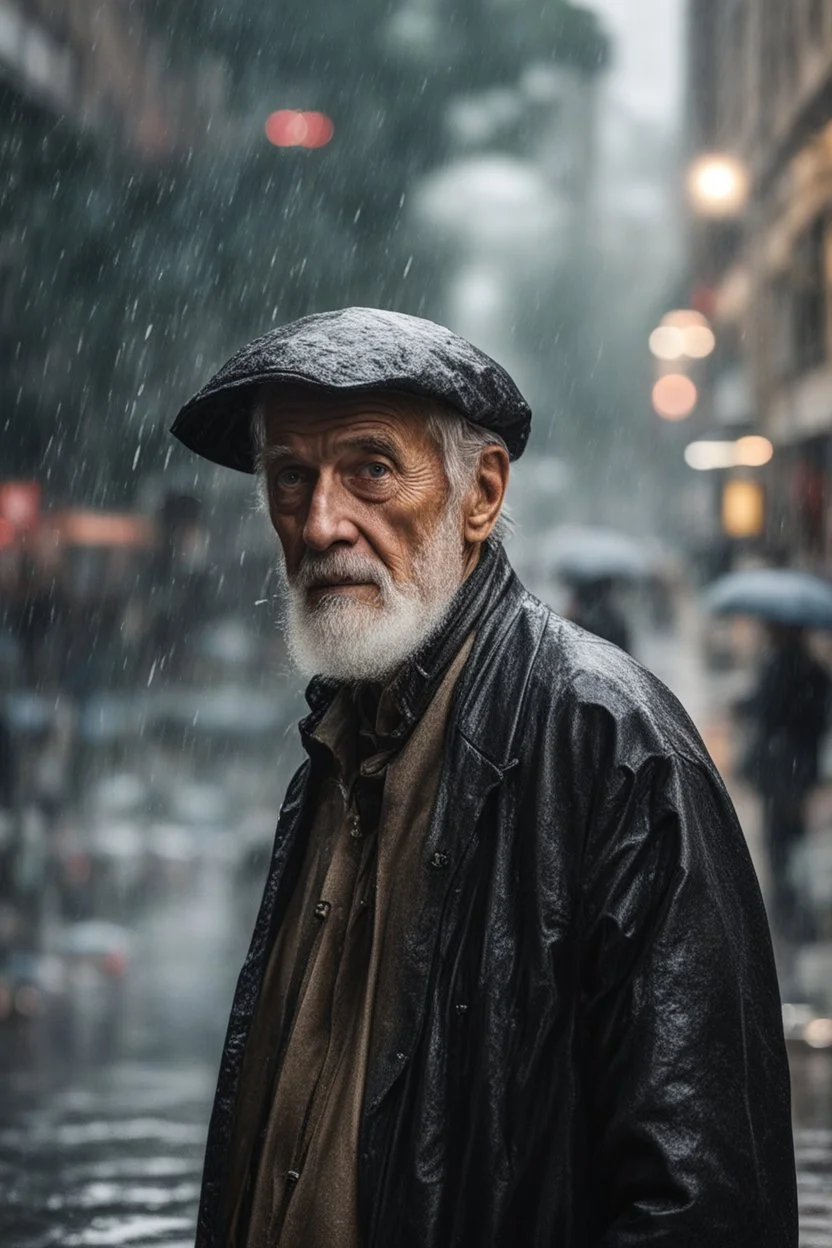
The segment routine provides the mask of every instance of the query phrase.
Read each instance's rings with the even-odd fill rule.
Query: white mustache
[[[383,589],[392,584],[392,576],[380,561],[369,556],[341,550],[320,553],[306,553],[296,573],[291,579],[291,583],[296,589],[307,590],[328,583],[372,583]]]

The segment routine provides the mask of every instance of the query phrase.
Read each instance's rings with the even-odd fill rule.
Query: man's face
[[[305,555],[336,550],[348,551],[378,561],[399,585],[411,581],[414,556],[437,523],[447,498],[447,484],[439,454],[426,430],[423,417],[414,413],[406,397],[380,394],[327,398],[286,390],[266,410],[267,445],[264,457],[270,516],[283,547],[289,579],[295,578]],[[332,582],[325,585],[327,594],[342,593],[369,604],[378,601],[378,586],[372,583]],[[306,595],[313,607],[322,590],[312,586]]]
[[[333,396],[283,387],[271,393],[265,404],[266,443],[262,458],[270,516],[283,548],[289,592],[289,642],[302,669],[353,679],[382,677],[399,664],[437,623],[464,574],[462,518],[448,510],[448,486],[441,459],[420,411],[407,397],[382,392],[359,396]]]

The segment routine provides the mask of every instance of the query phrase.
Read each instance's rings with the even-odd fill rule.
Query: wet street
[[[5,1248],[118,1248],[184,1248],[192,1243],[204,1140],[227,1005],[243,946],[242,921],[234,924],[220,865],[212,864],[192,898],[149,916],[137,933],[119,1024],[114,1031],[103,1017],[68,1032],[52,1032],[36,1021],[1,1033],[4,1091],[0,1108],[0,1243]],[[801,1248],[832,1248],[832,1052],[796,1048],[792,1055],[797,1152],[800,1175]]]
[[[206,1128],[227,1008],[244,942],[234,927],[221,864],[210,863],[191,897],[149,915],[137,931],[115,1027],[106,1009],[80,1017],[58,1030],[39,1021],[15,1024],[0,1034],[0,1059],[5,1073],[0,1118],[0,1243],[6,1248],[150,1245],[180,1248],[192,1243]]]
[[[205,1134],[228,1007],[253,917],[254,895],[234,896],[228,862],[210,858],[185,894],[157,905],[137,923],[121,996],[103,1000],[86,986],[81,1009],[50,1024],[38,1019],[0,1028],[0,1059],[5,1074],[0,1106],[0,1245],[4,1248],[118,1248],[184,1248],[192,1244]],[[802,1040],[790,1045],[801,1220],[801,1248],[832,1248],[832,1047],[813,1049]],[[703,673],[696,637],[683,619],[681,637],[651,637],[645,647],[655,670],[673,686],[693,714],[720,765],[730,774],[730,756],[722,753],[727,728],[721,686]],[[754,808],[740,789],[733,795],[765,885],[765,864],[760,859]],[[832,946],[815,948],[816,976],[828,993]]]
[[[801,1248],[830,1248],[832,1244],[832,1054],[828,1052],[792,1052],[791,1056],[796,1149],[798,1170],[798,1192],[801,1220]]]

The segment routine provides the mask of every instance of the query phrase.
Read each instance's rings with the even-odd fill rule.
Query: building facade
[[[694,285],[706,291],[718,343],[703,389],[703,418],[713,429],[732,425],[770,438],[775,454],[764,474],[767,497],[766,537],[770,552],[820,570],[832,571],[832,170],[832,0],[694,0],[689,9],[687,117],[690,161],[707,154],[734,159],[747,182],[747,195],[734,211],[720,214],[718,204],[693,200],[690,210],[691,268]]]
[[[227,118],[226,84],[220,63],[199,59],[187,79],[177,76],[166,66],[164,49],[143,29],[140,8],[117,0],[0,0],[0,87],[53,114],[72,118],[80,127],[136,152],[141,159],[158,160],[185,153],[212,129],[212,143],[233,142],[234,132]]]

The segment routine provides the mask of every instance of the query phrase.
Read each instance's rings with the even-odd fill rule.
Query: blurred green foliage
[[[409,191],[420,174],[447,158],[444,116],[451,96],[512,80],[530,60],[551,59],[594,75],[608,60],[609,46],[591,12],[563,1],[452,0],[436,10],[438,25],[424,31],[401,24],[409,12],[384,0],[283,0],[279,3],[144,0],[137,10],[158,50],[163,80],[178,81],[193,139],[172,156],[148,158],[114,129],[107,139],[55,118],[6,91],[0,128],[0,158],[6,175],[0,188],[0,396],[5,414],[3,474],[36,472],[47,477],[55,493],[112,503],[129,496],[145,471],[160,468],[172,450],[167,428],[178,406],[240,342],[301,313],[353,303],[385,305],[430,316],[443,258],[423,248],[413,257],[402,224]],[[321,150],[275,149],[264,139],[263,122],[280,107],[319,108],[335,120],[335,139]],[[222,117],[200,116],[200,78],[223,84]]]

